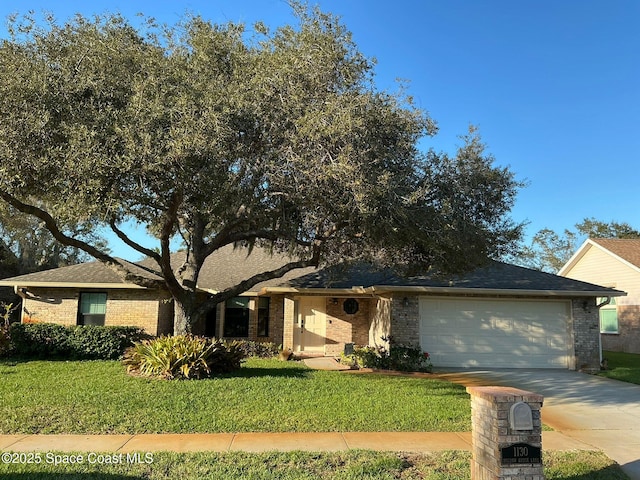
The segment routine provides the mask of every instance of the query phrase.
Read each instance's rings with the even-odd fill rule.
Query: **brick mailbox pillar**
[[[467,391],[471,396],[472,420],[472,446],[473,456],[471,464],[471,480],[544,480],[542,460],[541,412],[543,396],[530,392],[508,387],[488,387],[468,387]]]

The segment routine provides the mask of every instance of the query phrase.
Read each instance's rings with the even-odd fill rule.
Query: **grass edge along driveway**
[[[99,361],[0,361],[0,434],[25,433],[54,433],[97,434],[253,432],[344,431],[469,431],[471,427],[469,397],[463,386],[435,379],[389,376],[381,374],[350,375],[338,372],[310,370],[300,362],[282,362],[275,360],[249,359],[238,372],[211,379],[191,381],[162,381],[129,376],[119,362]]]
[[[604,351],[603,354],[603,358],[606,358],[608,362],[608,370],[601,371],[599,375],[609,378],[636,384],[640,384],[640,354]]]

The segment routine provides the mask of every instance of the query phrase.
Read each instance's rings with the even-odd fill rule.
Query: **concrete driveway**
[[[586,374],[565,370],[539,369],[528,370],[518,369],[497,369],[493,370],[450,370],[442,372],[440,376],[449,380],[466,385],[494,385],[515,387],[544,395],[542,418],[543,423],[568,436],[602,451],[619,464],[631,479],[640,480],[640,385],[636,385]]]

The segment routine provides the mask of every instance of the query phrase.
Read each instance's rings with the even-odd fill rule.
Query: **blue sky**
[[[484,140],[499,166],[509,166],[528,186],[521,191],[511,215],[517,221],[528,221],[527,236],[545,227],[559,231],[572,227],[586,217],[627,222],[640,230],[640,204],[637,191],[640,172],[640,0],[396,0],[392,2],[365,0],[316,0],[322,9],[340,15],[364,55],[377,58],[376,83],[380,89],[393,89],[396,78],[410,80],[409,90],[420,106],[428,111],[441,127],[437,137],[424,140],[423,147],[454,152],[469,124],[478,125]],[[293,21],[289,8],[284,0],[101,1],[83,2],[15,0],[0,3],[0,17],[15,12],[50,10],[62,21],[77,11],[84,14],[118,12],[131,18],[139,11],[168,23],[176,22],[186,10],[216,22],[241,21],[251,24],[258,19],[274,27]],[[135,259],[136,254],[114,242],[114,254]]]

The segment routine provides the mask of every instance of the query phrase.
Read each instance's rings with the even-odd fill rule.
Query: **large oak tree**
[[[12,36],[1,43],[0,54],[0,198],[19,211],[39,218],[60,243],[79,248],[120,272],[127,280],[143,286],[167,288],[176,302],[175,332],[184,332],[210,308],[266,279],[278,277],[292,269],[358,259],[458,271],[505,252],[520,235],[520,228],[507,217],[519,185],[509,169],[496,167],[472,128],[455,155],[418,150],[418,141],[436,132],[436,124],[401,88],[396,92],[380,91],[374,86],[374,62],[361,54],[338,18],[294,2],[295,23],[271,31],[259,22],[248,32],[242,24],[213,24],[200,17],[187,17],[177,25],[159,27],[150,21],[139,28],[120,16],[76,17],[64,24],[25,18],[13,21]],[[291,262],[276,270],[263,272],[198,304],[195,289],[202,262],[216,250],[228,244],[262,245],[290,254]],[[60,226],[76,222],[108,225],[121,239],[141,253],[155,259],[164,280],[160,285],[127,271],[126,266],[94,244],[68,234]],[[146,226],[159,239],[160,249],[138,245],[120,229],[123,223],[132,219]],[[170,264],[171,243],[178,235],[188,254],[185,263],[176,269]]]

